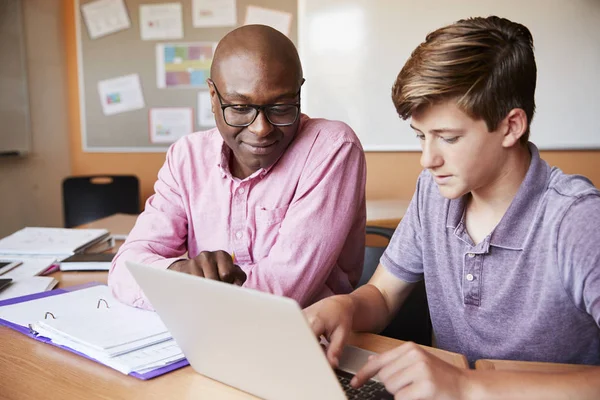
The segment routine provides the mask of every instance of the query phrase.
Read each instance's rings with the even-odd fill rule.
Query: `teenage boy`
[[[600,192],[585,177],[568,175],[542,161],[536,147],[527,140],[535,106],[536,69],[532,35],[525,26],[499,17],[465,19],[433,32],[418,46],[399,74],[393,88],[393,102],[401,118],[408,119],[422,145],[421,163],[425,171],[420,175],[412,202],[370,282],[349,295],[334,296],[315,304],[304,311],[316,334],[329,337],[328,360],[336,366],[349,331],[379,331],[389,323],[416,282],[425,279],[437,347],[466,355],[470,362],[486,358],[600,365]],[[600,399],[600,368],[560,374],[461,370],[434,357],[411,342],[371,358],[351,382],[357,387],[376,374],[397,399]]]

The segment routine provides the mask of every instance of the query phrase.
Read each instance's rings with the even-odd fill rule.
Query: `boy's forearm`
[[[378,288],[370,284],[366,284],[353,292],[349,295],[352,300],[353,308],[353,323],[352,330],[357,331],[378,332],[384,329],[389,321],[390,316],[390,312],[384,298]]]
[[[468,390],[467,399],[488,400],[537,400],[565,400],[569,399],[588,400],[600,399],[600,367],[573,372],[555,373],[543,373],[496,371],[469,371],[470,384]]]

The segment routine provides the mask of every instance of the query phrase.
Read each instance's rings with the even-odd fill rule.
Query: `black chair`
[[[394,318],[384,330],[379,334],[381,335],[407,341],[412,341],[423,345],[432,346],[432,328],[426,294],[424,281],[420,281],[414,288]],[[365,253],[363,272],[360,280],[358,286],[366,284],[376,270],[385,247],[376,247],[366,246]],[[394,229],[381,227],[366,226],[366,235],[378,235],[385,238],[389,241],[394,233]]]
[[[94,176],[85,176],[69,177],[63,180],[62,189],[65,227],[69,228],[93,221],[117,213],[138,214],[140,210],[139,180],[136,176],[128,175],[115,175],[109,176],[98,175]]]

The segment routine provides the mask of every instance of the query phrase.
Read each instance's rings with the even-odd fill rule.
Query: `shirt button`
[[[466,277],[467,281],[472,281],[474,280],[474,276],[471,274],[467,274]]]
[[[239,239],[241,239],[243,235],[243,233],[241,231],[237,231],[239,232],[236,232],[236,237]]]
[[[468,257],[471,258],[475,257],[475,254],[473,253],[468,253]]]
[[[240,195],[245,193],[245,189],[243,188],[239,188],[238,190],[238,194],[240,194]]]

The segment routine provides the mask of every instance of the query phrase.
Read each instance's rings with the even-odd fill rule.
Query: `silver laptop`
[[[294,300],[169,270],[162,270],[127,261],[127,266],[187,358],[193,369],[201,374],[264,399],[347,399],[345,392],[349,393],[348,398],[363,398],[358,391],[347,388],[351,374],[356,372],[366,361],[371,352],[348,346],[340,360],[340,371],[333,372],[320,345],[307,323],[299,306]],[[372,381],[364,387],[366,393],[371,393],[370,399],[392,398],[379,383]]]

